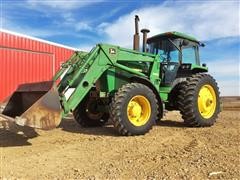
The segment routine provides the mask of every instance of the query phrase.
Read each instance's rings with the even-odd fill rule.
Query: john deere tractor
[[[164,109],[169,111],[174,110],[179,110],[182,115],[184,122],[189,126],[199,127],[212,126],[215,122],[220,111],[219,92],[217,84],[213,77],[206,73],[209,71],[205,64],[200,64],[199,51],[199,47],[205,45],[193,37],[179,32],[170,32],[164,33],[148,38],[147,37],[148,30],[143,28],[143,49],[141,53],[139,50],[139,36],[138,23],[139,19],[136,15],[135,20],[134,50],[119,47],[114,45],[104,44],[98,44],[89,52],[75,52],[71,58],[63,64],[61,68],[56,74],[51,81],[26,84],[21,84],[9,99],[0,116],[21,126],[29,126],[34,128],[51,129],[59,125],[62,118],[73,112],[74,119],[83,127],[103,126],[107,121],[111,122],[121,135],[140,135],[144,134],[150,130],[154,124],[162,118]]]

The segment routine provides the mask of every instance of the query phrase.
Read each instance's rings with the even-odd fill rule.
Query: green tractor
[[[49,129],[57,127],[60,123],[62,118],[66,117],[69,113],[73,113],[74,118],[81,126],[86,127],[102,126],[110,120],[121,135],[141,135],[147,133],[157,121],[163,117],[164,108],[169,111],[175,110],[179,110],[182,115],[184,121],[188,126],[201,127],[212,126],[215,122],[220,111],[219,90],[216,81],[207,73],[208,69],[205,64],[200,65],[199,51],[199,47],[205,45],[193,37],[179,32],[168,32],[147,38],[148,29],[143,29],[143,49],[141,53],[139,50],[139,38],[138,23],[139,19],[136,15],[135,20],[134,50],[119,47],[114,45],[104,44],[98,44],[89,53],[79,51],[74,53],[72,57],[66,62],[56,74],[51,81],[26,84],[20,85],[10,98],[1,112],[0,116],[21,126],[29,126],[34,128]]]

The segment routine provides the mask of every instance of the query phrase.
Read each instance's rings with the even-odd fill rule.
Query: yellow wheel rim
[[[207,84],[207,85],[202,86],[199,92],[198,97],[198,109],[200,113],[203,118],[208,119],[212,117],[215,111],[216,107],[216,94],[212,86]]]
[[[130,122],[135,126],[141,126],[145,125],[148,121],[150,117],[151,113],[151,107],[150,103],[147,98],[141,95],[136,95],[138,96],[134,96],[129,102],[127,108],[127,115]]]

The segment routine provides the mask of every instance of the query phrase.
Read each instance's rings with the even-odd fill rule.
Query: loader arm
[[[131,61],[137,61],[141,60],[147,62],[154,62],[155,56],[144,55],[144,53],[140,53],[110,45],[103,44],[99,44],[87,54],[82,55],[81,57],[78,55],[73,55],[73,59],[77,57],[79,58],[76,61],[70,60],[64,65],[65,69],[68,69],[58,86],[58,90],[63,110],[63,116],[65,116],[70,112],[74,110],[83,99],[90,90],[94,87],[97,80],[102,76],[104,72],[110,68],[114,68],[122,70],[139,76],[146,77],[145,73],[138,72],[138,71],[118,63],[118,61],[122,59],[127,62]],[[65,95],[72,87],[74,90],[68,99],[67,99]],[[55,81],[62,75],[64,71],[60,69],[60,72],[56,74]],[[158,74],[156,78],[159,78]]]
[[[103,51],[101,51],[101,47],[100,46],[96,46],[91,52],[80,59],[75,63],[72,63],[64,76],[62,80],[59,84],[58,88],[60,99],[63,109],[64,113],[63,116],[68,114],[71,111],[73,111],[86,95],[93,86],[96,81],[104,72],[111,64],[107,57],[102,58],[101,56],[104,56]],[[67,93],[69,89],[74,88],[74,90],[71,95],[67,100],[65,94],[66,93]]]

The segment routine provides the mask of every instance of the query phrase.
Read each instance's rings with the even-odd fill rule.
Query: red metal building
[[[5,30],[0,30],[0,102],[4,100],[8,96],[16,89],[19,84],[40,81],[50,80],[55,73],[60,67],[60,65],[70,57],[76,49],[70,47],[55,43],[32,37],[9,31]]]

